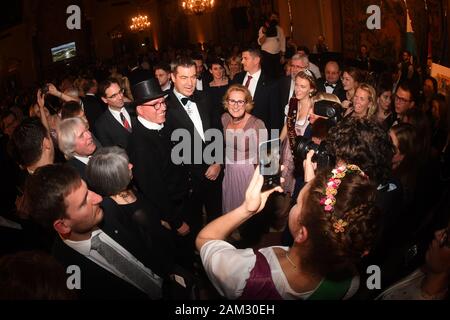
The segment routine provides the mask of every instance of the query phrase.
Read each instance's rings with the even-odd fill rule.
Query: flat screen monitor
[[[51,47],[52,58],[53,62],[56,62],[66,60],[72,58],[76,56],[76,47],[75,42],[71,42],[52,48]]]

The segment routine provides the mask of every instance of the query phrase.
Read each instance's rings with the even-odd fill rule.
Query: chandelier
[[[151,24],[146,15],[144,16],[139,14],[131,19],[132,21],[130,28],[133,31],[142,31],[149,28]]]
[[[183,9],[187,14],[191,14],[200,15],[212,9],[214,5],[214,0],[183,0],[181,4]]]

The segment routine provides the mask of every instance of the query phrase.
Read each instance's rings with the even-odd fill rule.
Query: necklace
[[[290,264],[291,264],[294,269],[297,269],[297,265],[293,263],[294,262],[290,259],[289,254],[289,253],[287,250],[285,253],[285,256]]]

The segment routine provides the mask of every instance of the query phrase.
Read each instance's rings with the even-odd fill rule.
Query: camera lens
[[[298,156],[302,159],[306,159],[306,156],[309,151],[312,150],[316,153],[318,149],[318,145],[315,144],[315,143],[308,139],[302,136],[297,136],[296,139],[296,146],[294,154]]]

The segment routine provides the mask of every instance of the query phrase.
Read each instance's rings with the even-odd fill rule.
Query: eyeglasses
[[[227,100],[228,104],[233,105],[243,106],[246,102],[245,100],[237,100],[229,99]]]
[[[143,104],[143,106],[150,106],[154,108],[155,110],[159,110],[163,105],[166,106],[166,102],[165,100],[161,100],[163,101],[152,104]]]
[[[402,98],[397,95],[395,95],[395,100],[403,104],[408,103],[412,100],[409,100]]]
[[[124,89],[120,89],[119,92],[116,93],[111,95],[112,96],[107,97],[107,99],[114,99],[120,95],[123,95],[124,93]]]
[[[448,236],[449,232],[449,227],[445,229],[443,234],[442,237],[442,238],[439,244],[440,244],[440,247],[444,247],[445,246],[450,248],[450,241]]]

